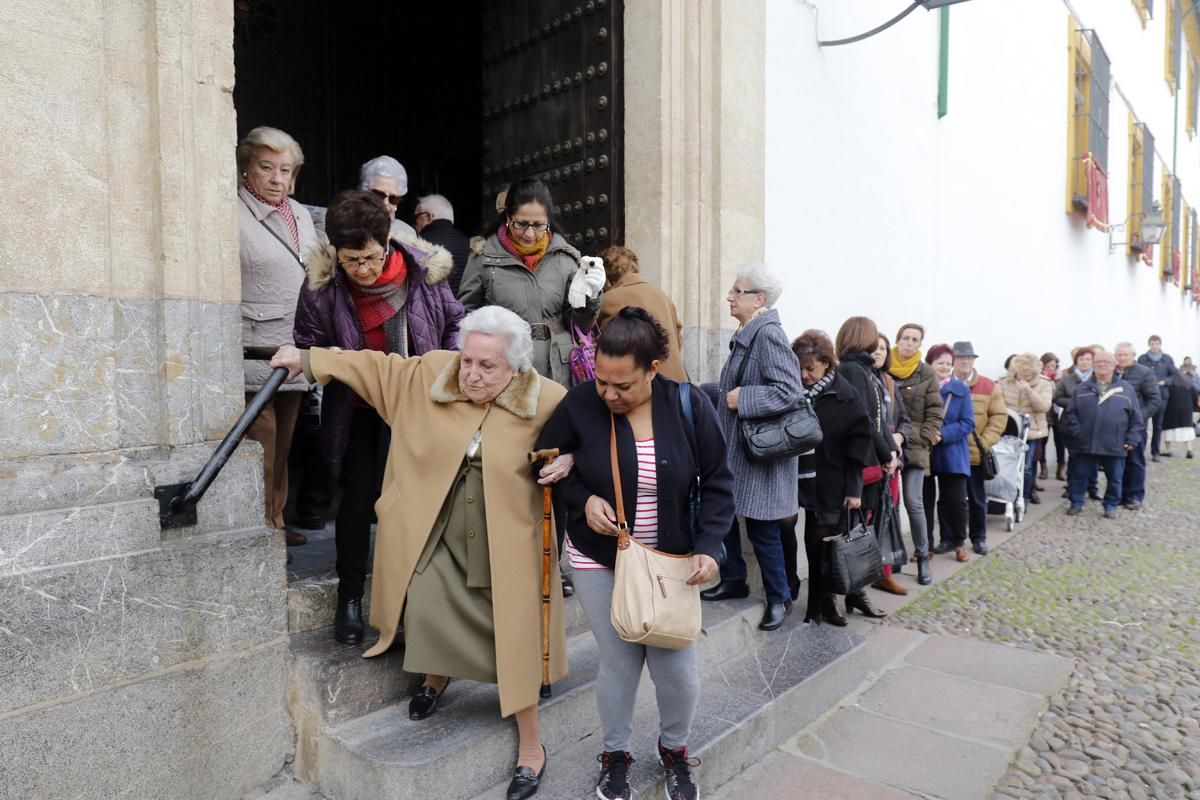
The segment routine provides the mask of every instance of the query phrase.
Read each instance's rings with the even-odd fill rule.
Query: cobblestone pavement
[[[1148,501],[1143,512],[1120,511],[1117,520],[1103,520],[1098,503],[1090,502],[1083,516],[1069,517],[1057,509],[1019,533],[1006,544],[894,615],[894,622],[926,632],[941,632],[1015,644],[1077,659],[1077,667],[1063,692],[1054,697],[1032,736],[996,789],[995,798],[1200,798],[1200,601],[1197,587],[1200,568],[1200,461],[1177,458],[1150,466]],[[1050,480],[1043,498],[1056,498],[1062,484]]]

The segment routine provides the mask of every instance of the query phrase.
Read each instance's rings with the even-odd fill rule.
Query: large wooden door
[[[482,49],[483,189],[481,196],[484,219],[493,214],[495,196],[519,176],[538,176],[548,185],[554,198],[556,219],[562,232],[584,253],[594,253],[624,238],[622,149],[623,101],[621,46],[623,0],[491,0],[483,8]]]

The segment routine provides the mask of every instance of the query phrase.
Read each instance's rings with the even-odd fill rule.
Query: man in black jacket
[[[452,292],[457,296],[461,279],[470,255],[470,243],[468,237],[454,227],[454,210],[448,199],[438,193],[420,197],[414,212],[414,226],[419,236],[428,241],[445,247],[451,254],[454,267],[448,280]]]
[[[1078,386],[1067,409],[1066,424],[1072,443],[1068,488],[1071,505],[1067,515],[1076,515],[1082,512],[1086,486],[1089,478],[1099,466],[1103,466],[1106,476],[1106,490],[1103,500],[1105,518],[1114,518],[1121,495],[1126,456],[1139,445],[1145,432],[1140,403],[1132,385],[1114,376],[1116,362],[1113,354],[1098,350],[1093,357],[1093,375]]]
[[[1162,454],[1160,449],[1162,424],[1166,406],[1170,380],[1178,373],[1171,355],[1163,353],[1161,336],[1153,335],[1148,338],[1148,351],[1140,356],[1136,362],[1153,370],[1160,393],[1160,404],[1157,412],[1153,417],[1153,428],[1150,436],[1152,460],[1158,463]],[[1150,422],[1151,417],[1146,417],[1146,423]]]
[[[1116,376],[1133,387],[1139,402],[1143,420],[1154,420],[1163,403],[1161,393],[1153,370],[1136,362],[1136,355],[1132,343],[1122,342],[1115,347],[1115,356],[1117,365]],[[1126,459],[1123,487],[1122,505],[1131,510],[1140,510],[1145,494],[1146,465],[1145,454],[1146,442],[1144,432],[1141,443],[1129,452]]]

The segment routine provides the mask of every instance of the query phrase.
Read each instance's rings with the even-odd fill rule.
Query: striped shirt
[[[637,489],[634,518],[631,525],[634,538],[639,542],[649,547],[655,547],[657,543],[658,501],[654,438],[644,440],[635,440],[638,467],[637,474]],[[588,557],[574,547],[568,534],[565,548],[571,567],[576,570],[598,570],[607,568]]]

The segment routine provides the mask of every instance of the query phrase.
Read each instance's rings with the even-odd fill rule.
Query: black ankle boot
[[[833,596],[829,596],[822,602],[821,617],[823,621],[834,626],[843,627],[848,624],[847,620],[838,609],[836,601]]]
[[[360,644],[363,638],[362,603],[360,596],[352,598],[339,598],[335,619],[334,634],[336,640],[345,644]]]
[[[742,599],[749,596],[749,587],[745,580],[723,580],[717,585],[700,593],[701,599],[707,601],[717,601],[731,599]]]
[[[918,573],[917,578],[918,584],[923,585],[928,585],[932,583],[931,571],[928,556],[918,556],[917,565],[917,569]]]
[[[855,593],[847,594],[845,597],[846,610],[848,615],[852,610],[857,610],[865,616],[872,618],[883,618],[887,616],[887,613],[873,606],[865,592],[860,591]]]

